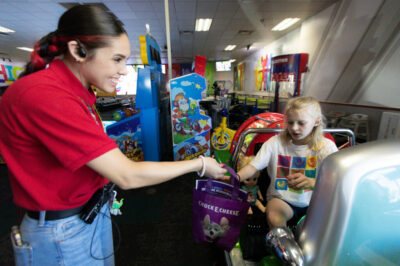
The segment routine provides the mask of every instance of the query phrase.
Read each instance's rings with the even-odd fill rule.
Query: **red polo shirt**
[[[89,92],[64,64],[61,60],[55,60],[50,64],[49,68],[36,72],[18,80],[7,89],[0,102],[0,149],[9,169],[9,176],[15,203],[23,208],[31,210],[60,210],[78,207],[87,202],[95,191],[103,185],[103,178],[84,164],[117,147],[116,143],[106,135],[98,117],[93,115],[89,106],[93,106],[96,100],[95,94]]]

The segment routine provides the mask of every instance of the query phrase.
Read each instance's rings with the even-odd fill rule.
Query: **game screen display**
[[[231,71],[231,61],[217,61],[216,64],[216,71]]]
[[[117,95],[136,95],[137,85],[138,68],[144,68],[144,66],[142,65],[127,65],[128,74],[120,77],[119,81],[117,85],[116,90]]]

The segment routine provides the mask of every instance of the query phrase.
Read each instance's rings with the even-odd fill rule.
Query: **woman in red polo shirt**
[[[100,120],[94,108],[96,97],[89,88],[92,85],[107,93],[113,92],[120,76],[127,74],[126,61],[130,54],[129,40],[121,22],[111,13],[91,5],[80,5],[70,9],[61,16],[57,30],[42,38],[36,45],[23,76],[10,86],[2,98],[0,105],[0,148],[9,169],[9,175],[16,205],[27,210],[20,227],[23,246],[14,245],[14,251],[17,264],[50,265],[91,265],[114,264],[111,224],[109,218],[104,215],[97,215],[93,223],[87,223],[82,220],[91,209],[90,203],[100,202],[93,194],[104,198],[105,193],[101,189],[110,181],[124,189],[135,188],[157,184],[190,172],[199,171],[203,174],[221,179],[226,171],[214,159],[202,157],[194,160],[177,162],[133,162],[123,155],[114,141],[105,134]],[[103,205],[101,212],[106,213],[107,204]],[[60,55],[60,59],[54,59]]]

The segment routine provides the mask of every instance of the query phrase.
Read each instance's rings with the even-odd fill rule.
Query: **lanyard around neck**
[[[100,116],[95,104],[94,104],[91,106],[90,106],[79,96],[78,96],[84,104],[85,104],[92,116],[92,117],[96,123],[96,124],[100,126],[98,120],[96,118],[96,114],[99,120],[100,120],[101,126],[105,133],[105,129],[104,126],[102,122],[101,116]]]

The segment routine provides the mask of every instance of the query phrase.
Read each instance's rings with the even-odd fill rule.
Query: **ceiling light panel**
[[[300,18],[287,18],[285,19],[274,27],[273,29],[272,27],[272,31],[282,31],[288,28],[300,20]]]
[[[200,19],[196,19],[196,23],[195,30],[198,31],[209,31],[210,25],[211,27],[212,19],[210,18],[198,18]]]
[[[3,33],[11,33],[15,32],[15,31],[5,27],[0,26],[0,32]]]
[[[17,47],[17,49],[23,50],[26,51],[31,52],[34,50],[32,48],[26,47]]]
[[[227,51],[231,51],[236,48],[236,45],[229,45],[223,50]]]

